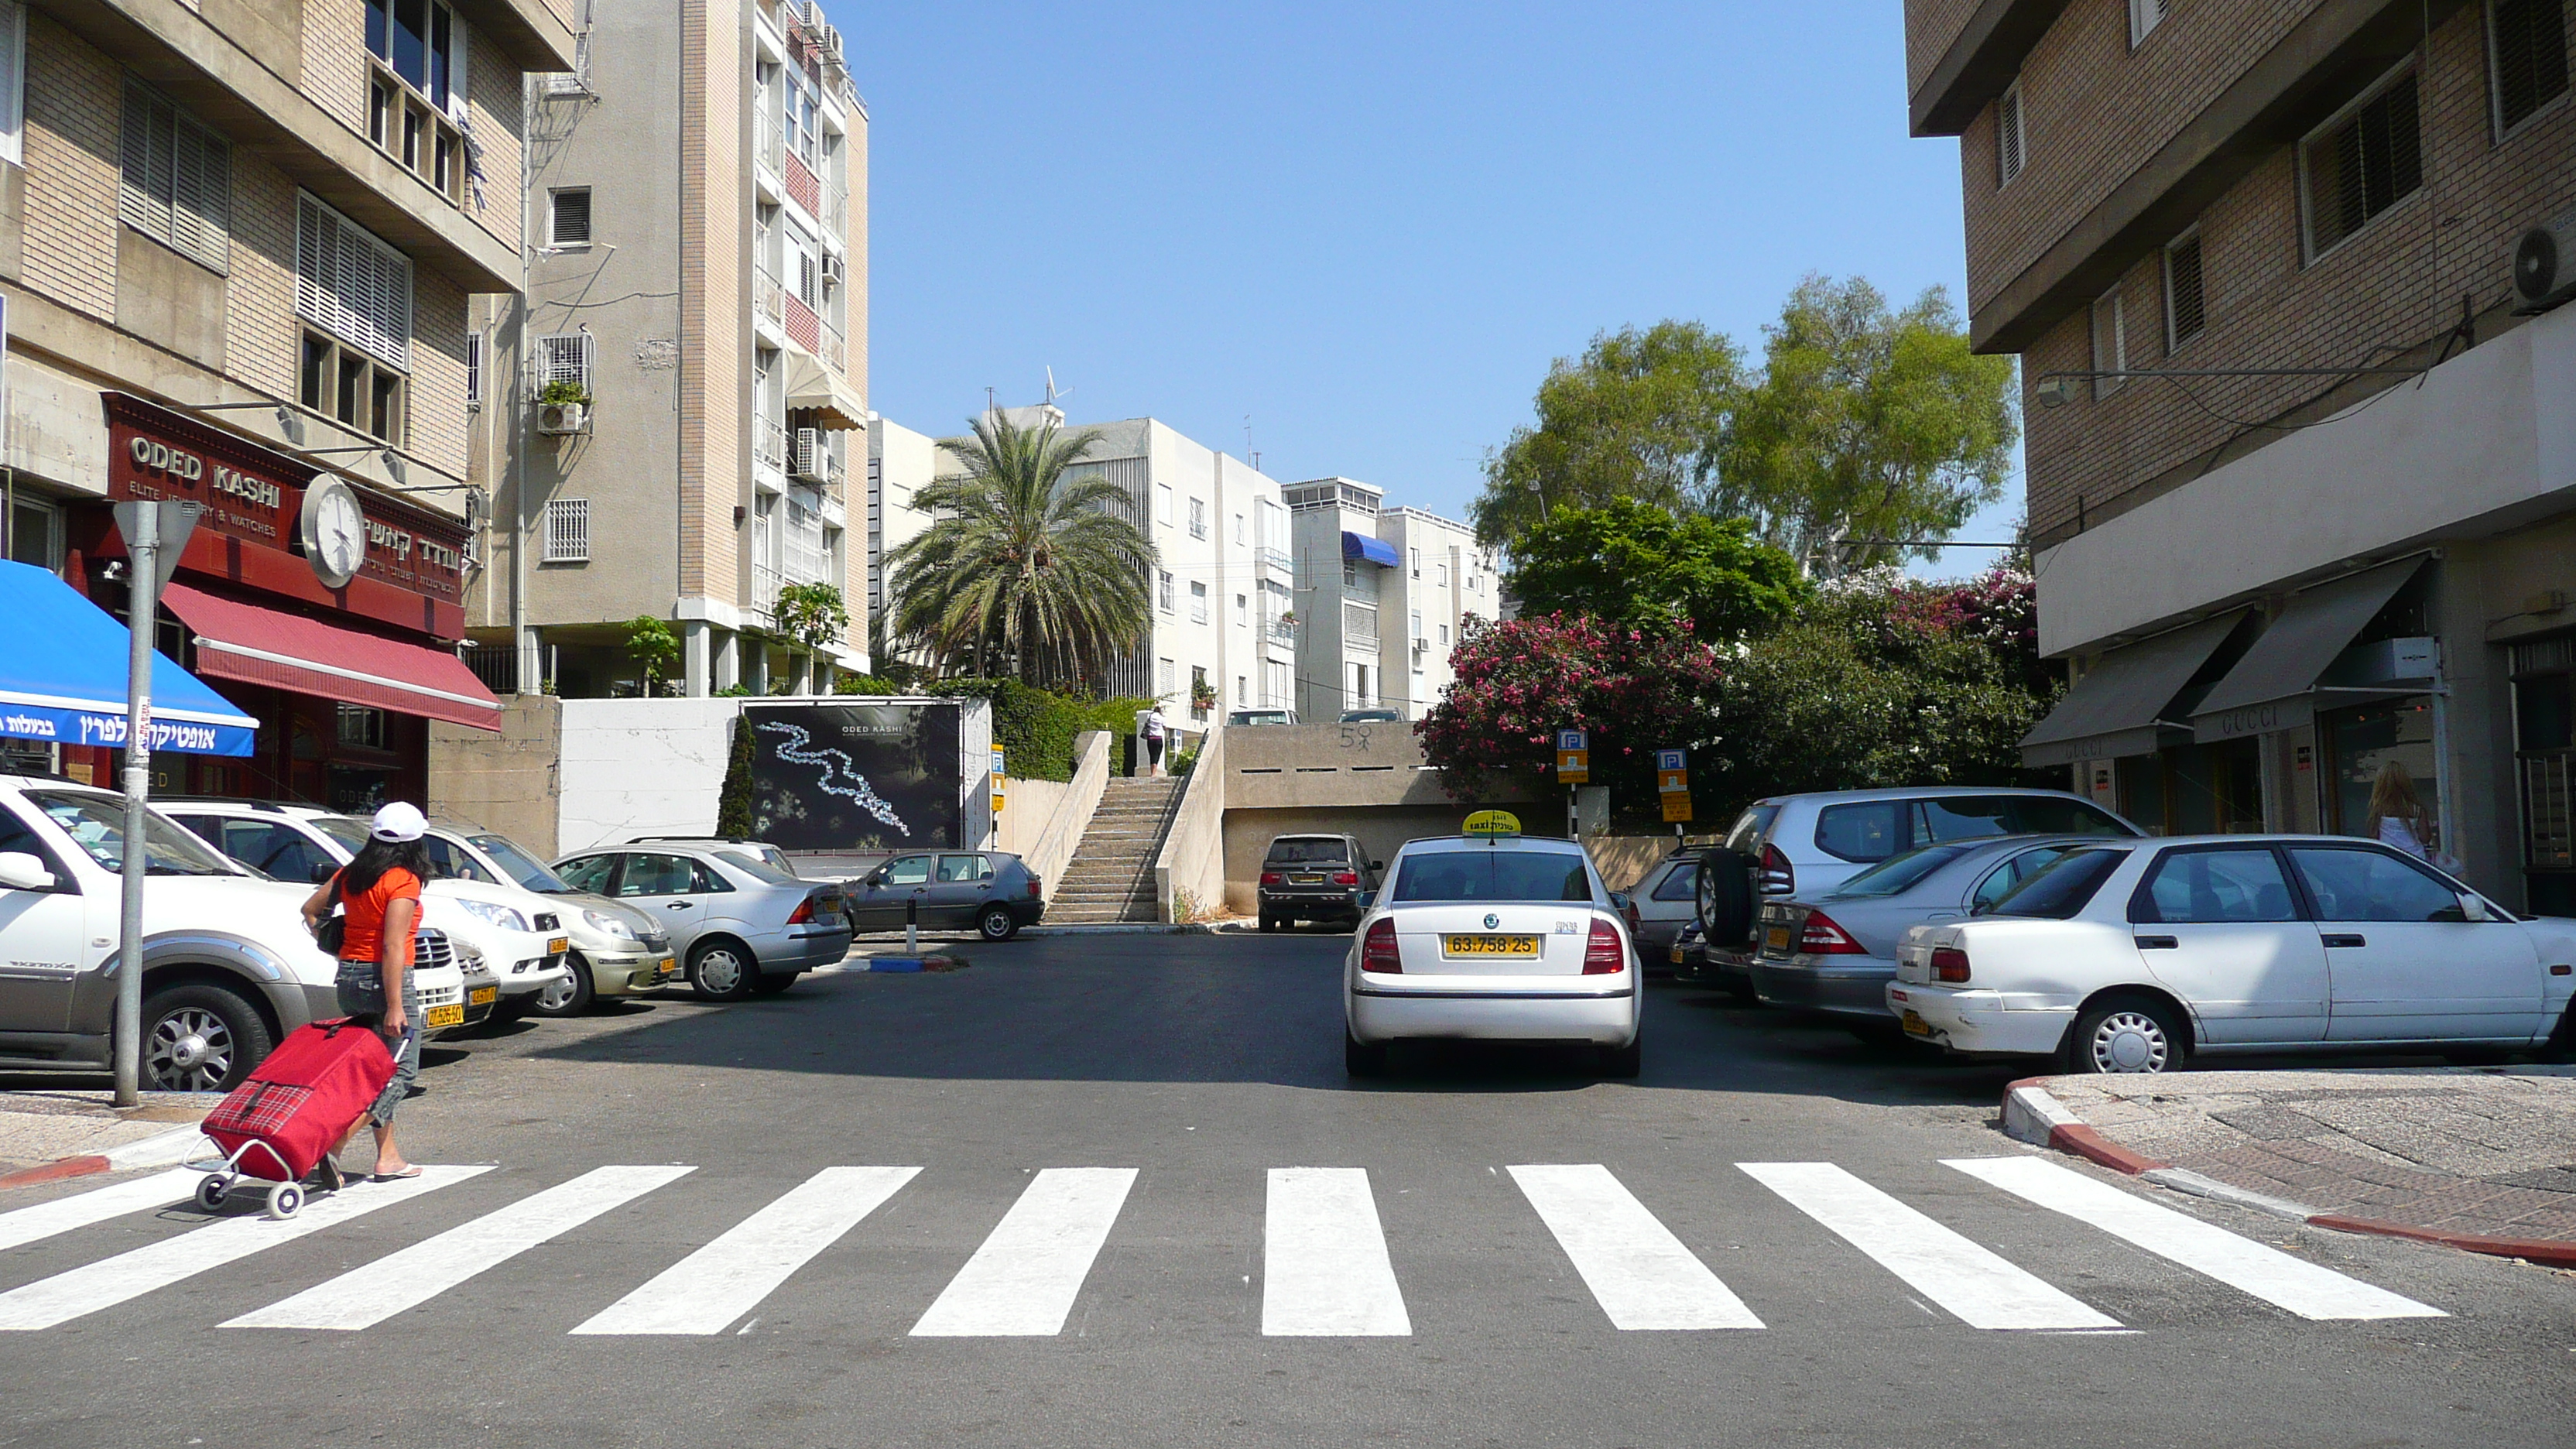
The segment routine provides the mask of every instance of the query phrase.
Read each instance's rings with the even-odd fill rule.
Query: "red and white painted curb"
[[[0,1175],[0,1190],[95,1174],[176,1165],[194,1154],[204,1139],[201,1130],[193,1124],[120,1145],[103,1153],[75,1155]]]
[[[2008,1135],[2022,1141],[2079,1156],[2113,1170],[2189,1194],[2229,1202],[2320,1228],[2436,1243],[2471,1252],[2515,1258],[2550,1267],[2576,1267],[2576,1242],[2541,1239],[2515,1239],[2449,1232],[2319,1211],[2301,1204],[2244,1189],[2197,1172],[2154,1161],[2113,1142],[2082,1121],[2045,1089],[2043,1077],[2012,1082],[2003,1099],[2003,1126]]]

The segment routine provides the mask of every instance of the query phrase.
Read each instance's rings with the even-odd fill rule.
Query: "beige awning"
[[[856,389],[809,354],[791,349],[786,353],[786,407],[792,412],[806,412],[813,416],[804,425],[839,430],[862,429],[868,424],[868,410]]]

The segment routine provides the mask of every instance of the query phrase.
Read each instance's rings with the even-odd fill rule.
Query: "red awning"
[[[203,677],[230,679],[489,730],[500,729],[500,703],[462,661],[450,654],[208,594],[174,582],[164,587],[161,600],[190,627],[198,648],[196,672]]]

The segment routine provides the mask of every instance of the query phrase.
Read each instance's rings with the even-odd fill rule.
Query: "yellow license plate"
[[[464,1018],[464,1006],[460,1002],[428,1008],[424,1015],[424,1024],[429,1030],[462,1025]]]
[[[469,994],[469,1004],[478,1006],[494,1003],[497,999],[498,992],[496,987],[474,988]]]
[[[676,970],[676,958],[661,958],[656,963],[656,971],[658,977],[666,978]]]
[[[547,946],[547,952],[551,955],[561,955],[569,949],[569,937],[556,937],[549,940]]]
[[[1535,935],[1445,935],[1443,939],[1443,954],[1452,958],[1538,958],[1541,954],[1541,938]]]
[[[1903,1028],[1907,1033],[1920,1036],[1928,1036],[1931,1031],[1928,1022],[1915,1011],[1907,1010],[1902,1013],[1901,1022]]]
[[[1786,950],[1790,943],[1790,932],[1786,926],[1769,928],[1765,937],[1769,948],[1776,950]]]
[[[1668,952],[1668,960],[1673,964],[1682,964],[1684,960],[1684,954],[1682,949],[1677,945],[1670,948]]]

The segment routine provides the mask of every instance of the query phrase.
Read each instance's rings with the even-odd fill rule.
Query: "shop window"
[[[2488,7],[2490,74],[2496,136],[2502,139],[2550,101],[2568,92],[2567,28],[2563,0],[2492,0]]]
[[[2433,699],[2429,694],[2320,714],[2318,732],[2327,752],[2328,832],[2377,839],[2378,825],[2371,803],[2384,778],[2398,771],[2430,820],[2435,839],[2422,841],[2428,850],[2439,845],[2442,831],[2437,758],[2434,747]]]
[[[62,540],[60,516],[54,504],[45,499],[28,497],[21,494],[11,506],[8,521],[7,557],[10,561],[50,570],[59,566]]]
[[[231,176],[229,143],[166,98],[138,82],[129,80],[124,90],[118,215],[126,225],[219,273],[227,271]]]
[[[2517,785],[2521,801],[2526,908],[2541,915],[2576,916],[2576,636],[2516,646],[2512,652]]]
[[[2321,257],[2419,188],[2422,180],[2417,77],[2409,65],[2310,136],[2300,147],[2300,175],[2310,261]]]
[[[337,742],[343,746],[353,746],[380,750],[386,748],[384,710],[342,703],[337,706]]]
[[[368,73],[369,139],[456,206],[464,202],[466,148],[457,120],[465,114],[470,33],[464,21],[436,0],[366,0],[366,38],[374,62]]]

